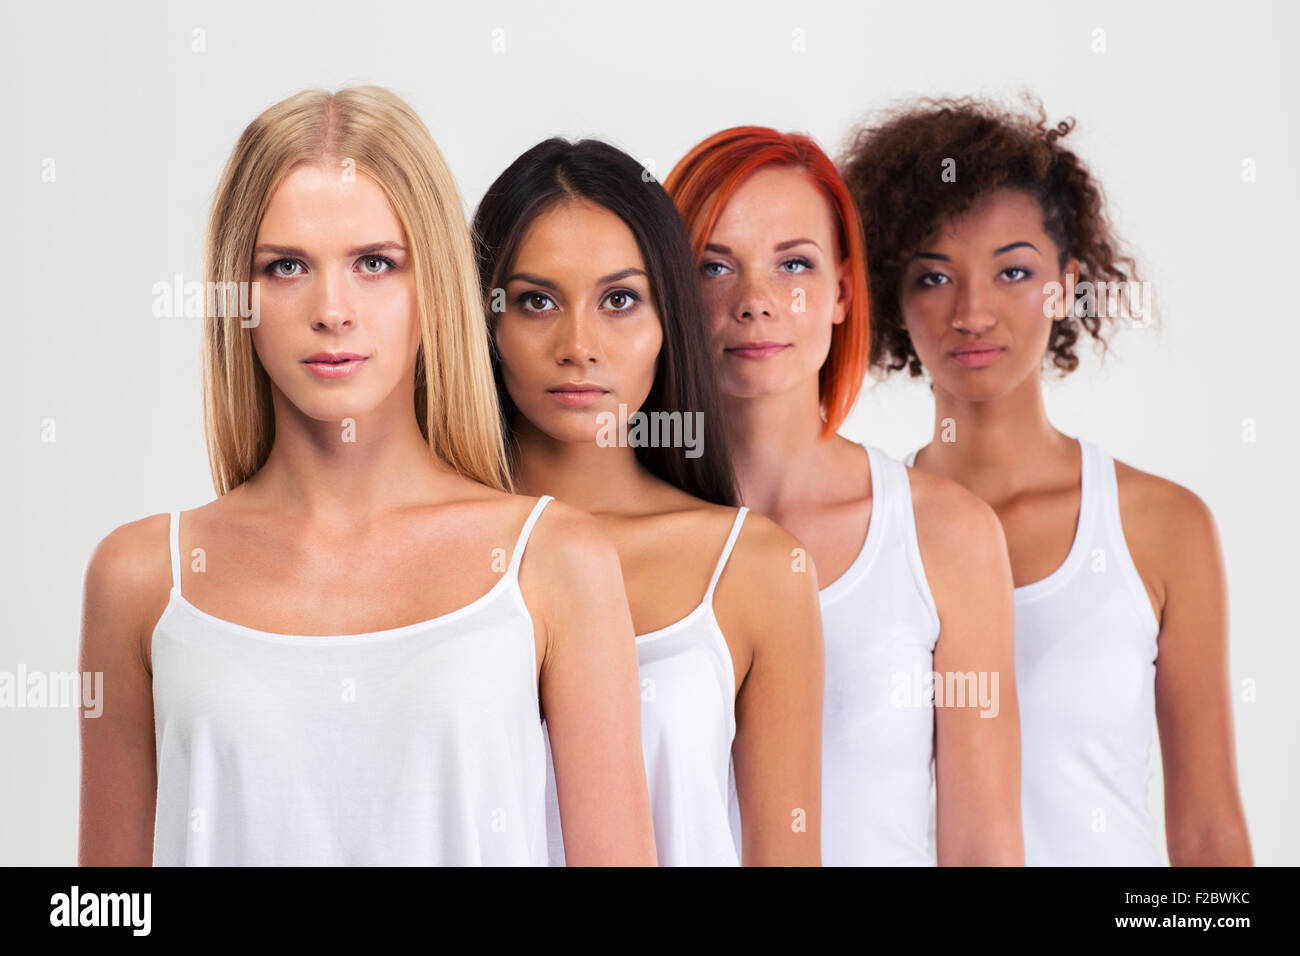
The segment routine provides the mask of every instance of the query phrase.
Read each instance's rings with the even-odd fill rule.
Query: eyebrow
[[[396,241],[387,240],[371,243],[349,250],[346,254],[351,257],[370,255],[385,251],[394,251],[407,252],[406,246]],[[303,258],[309,258],[308,254],[299,247],[270,244],[260,244],[254,250],[254,254],[265,253]]]
[[[557,283],[548,279],[528,273],[516,272],[506,278],[502,284],[508,284],[513,281],[522,281],[551,289],[558,289]],[[598,286],[616,282],[622,279],[637,275],[648,278],[647,272],[633,266],[598,278],[594,284]]]
[[[1000,255],[1010,250],[1020,247],[1028,247],[1032,249],[1036,252],[1040,252],[1035,245],[1027,241],[1017,241],[994,250],[994,255]]]
[[[773,246],[774,251],[780,252],[798,245],[805,244],[810,244],[819,249],[821,249],[820,245],[814,241],[808,238],[797,238],[778,243]],[[732,250],[726,245],[714,243],[708,243],[705,247],[705,251],[712,251],[724,254],[732,254]]]
[[[1023,247],[1028,247],[1041,254],[1040,250],[1029,241],[1017,241],[997,248],[993,251],[993,255],[997,256],[1016,248]],[[935,252],[922,251],[915,254],[911,257],[912,262],[919,259],[932,259],[947,262],[951,261],[950,256]]]

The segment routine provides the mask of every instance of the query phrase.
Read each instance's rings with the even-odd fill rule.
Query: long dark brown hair
[[[472,228],[481,287],[487,309],[493,366],[511,461],[518,455],[512,422],[517,411],[506,390],[494,334],[496,314],[492,309],[493,294],[510,270],[526,230],[541,213],[562,200],[586,200],[616,214],[634,235],[647,268],[651,292],[663,329],[663,340],[651,389],[640,411],[651,417],[656,412],[701,413],[703,454],[689,459],[684,448],[639,446],[634,449],[639,461],[654,475],[701,499],[732,507],[739,501],[727,445],[715,363],[708,341],[700,281],[684,224],[666,191],[635,159],[609,144],[589,138],[573,143],[557,137],[539,143],[517,158],[492,184],[477,209]]]

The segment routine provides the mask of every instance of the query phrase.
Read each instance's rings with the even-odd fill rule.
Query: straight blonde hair
[[[383,87],[363,86],[336,91],[306,90],[273,105],[246,127],[226,164],[211,209],[205,246],[204,271],[207,289],[248,288],[228,284],[251,282],[253,248],[263,216],[275,189],[293,168],[306,163],[338,163],[344,174],[365,174],[383,189],[406,234],[416,286],[420,339],[413,396],[417,421],[433,455],[459,474],[500,490],[512,490],[490,357],[486,319],[469,232],[452,174],[424,124],[406,102]],[[205,429],[210,466],[217,495],[225,494],[254,475],[266,462],[275,436],[269,377],[254,352],[251,331],[226,309],[205,309],[203,349]]]

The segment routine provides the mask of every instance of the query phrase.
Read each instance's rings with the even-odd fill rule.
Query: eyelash
[[[804,271],[810,270],[814,268],[812,262],[803,257],[792,257],[779,263],[779,267],[795,264],[801,265]],[[703,274],[708,278],[716,278],[720,274],[714,273],[710,273],[707,271],[710,266],[719,266],[726,268],[725,264],[715,260],[710,260],[701,264],[700,269]],[[797,272],[791,272],[790,274],[800,274]]]
[[[521,294],[515,302],[522,311],[532,314],[541,314],[549,310],[528,308],[526,304],[528,300],[540,297],[553,303],[553,299],[547,294],[539,291],[529,291]],[[616,289],[607,294],[602,302],[616,295],[623,295],[632,301],[625,309],[610,309],[609,311],[617,315],[625,315],[631,312],[640,301],[640,296],[631,290],[623,289]]]
[[[285,257],[274,260],[266,265],[263,270],[265,274],[278,278],[291,279],[302,273],[285,274],[275,272],[276,268],[282,263],[288,262],[303,265],[301,260]],[[398,269],[394,260],[384,255],[367,255],[361,257],[359,261],[372,260],[379,260],[385,264],[386,268],[380,272],[362,273],[369,276],[379,276]]]
[[[935,288],[938,284],[931,284],[926,281],[932,278],[940,278],[948,282],[948,277],[941,273],[933,272],[926,272],[917,277],[916,284],[923,288]],[[1009,272],[1018,272],[1023,274],[1019,279],[1009,279],[1013,282],[1021,282],[1033,276],[1032,271],[1024,267],[1016,266],[1011,266],[1000,271],[999,276]]]

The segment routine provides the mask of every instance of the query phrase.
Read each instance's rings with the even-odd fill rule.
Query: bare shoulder
[[[1127,530],[1131,518],[1134,527],[1153,526],[1162,532],[1177,533],[1178,529],[1191,525],[1190,530],[1205,530],[1206,526],[1213,526],[1213,517],[1208,505],[1193,491],[1173,481],[1141,470],[1120,461],[1115,460],[1117,490]]]
[[[737,671],[743,673],[752,654],[769,648],[796,653],[821,640],[818,574],[813,560],[798,538],[764,515],[748,511],[730,557],[719,580],[714,602],[714,614],[737,659]]]
[[[597,584],[607,585],[616,580],[620,589],[622,582],[618,553],[597,519],[588,513],[554,498],[544,507],[533,528],[521,567],[521,576],[528,580],[520,585],[549,600],[553,597],[563,598]],[[539,498],[529,498],[531,509]]]
[[[905,466],[910,486],[919,547],[927,567],[997,560],[1005,560],[1006,548],[1005,537],[1000,521],[991,506],[978,496],[955,481],[914,468]]]
[[[798,538],[764,515],[749,511],[746,515],[727,567],[734,566],[739,573],[732,576],[750,583],[755,594],[777,592],[778,597],[794,597],[810,593],[815,597],[818,589],[817,573],[811,557]]]
[[[1216,524],[1209,506],[1193,491],[1175,482],[1115,460],[1116,480],[1122,528],[1126,542],[1134,562],[1144,577],[1155,577],[1158,591],[1163,591],[1163,585],[1180,574],[1180,569],[1189,564],[1200,564],[1208,557],[1217,555],[1220,548]]]
[[[171,586],[171,567],[168,543],[170,516],[164,513],[149,516],[123,525],[113,530],[97,544],[87,563],[84,583],[83,630],[88,640],[142,639],[152,628],[165,608]]]

